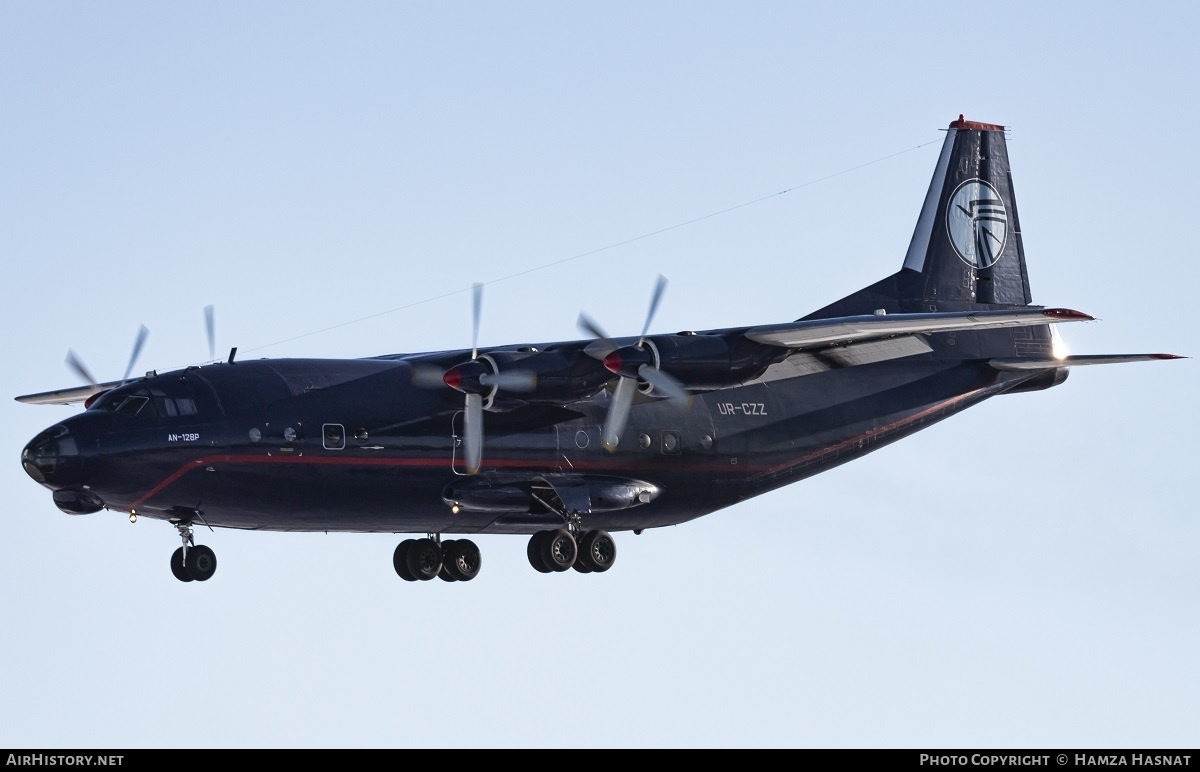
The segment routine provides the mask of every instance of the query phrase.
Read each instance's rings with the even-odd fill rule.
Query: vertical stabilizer
[[[903,266],[920,275],[919,281],[906,280],[901,283],[923,301],[949,305],[974,304],[1030,305],[1031,299],[1003,126],[969,121],[961,117],[950,124]]]

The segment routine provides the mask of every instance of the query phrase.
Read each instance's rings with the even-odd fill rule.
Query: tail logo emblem
[[[1001,196],[991,184],[981,179],[969,179],[959,184],[950,197],[946,209],[946,221],[949,240],[956,254],[967,264],[979,269],[989,268],[998,261],[1003,252],[1007,237],[1007,212]]]

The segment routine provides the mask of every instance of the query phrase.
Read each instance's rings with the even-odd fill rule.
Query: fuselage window
[[[323,424],[323,445],[325,449],[329,449],[340,450],[345,448],[345,431],[343,425],[339,424]]]
[[[185,397],[175,398],[159,396],[155,398],[155,405],[160,416],[165,416],[169,417],[193,415],[197,413],[195,402],[193,399]]]

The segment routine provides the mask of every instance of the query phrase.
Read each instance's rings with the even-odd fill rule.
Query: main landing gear
[[[175,578],[183,582],[200,581],[207,581],[215,572],[217,565],[215,554],[209,547],[202,545],[195,545],[190,522],[176,522],[175,526],[179,532],[184,545],[174,551],[170,560],[171,571]]]
[[[469,581],[477,576],[481,566],[481,554],[475,543],[467,539],[441,541],[439,536],[432,534],[423,539],[405,539],[397,546],[393,556],[393,565],[397,574],[406,581],[427,581],[436,577],[448,582]]]
[[[611,568],[616,556],[616,543],[606,530],[590,530],[577,537],[578,530],[573,523],[567,527],[536,532],[530,539],[527,548],[527,557],[532,567],[542,573],[562,572],[572,568],[581,573],[603,572]]]
[[[580,573],[602,573],[611,568],[616,556],[616,545],[611,535],[605,530],[591,530],[580,534],[576,521],[565,527],[540,531],[532,535],[528,543],[527,556],[531,565],[540,573],[556,573],[573,569]],[[393,567],[399,577],[410,582],[431,580],[435,577],[447,582],[470,581],[478,575],[481,565],[481,554],[476,544],[468,539],[442,541],[439,535],[431,534],[424,538],[403,540],[393,552]],[[189,556],[198,550],[207,548],[197,547],[188,552]]]

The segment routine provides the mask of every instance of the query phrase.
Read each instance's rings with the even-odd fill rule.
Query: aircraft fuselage
[[[657,492],[647,502],[592,502],[586,525],[615,532],[677,524],[831,468],[909,434],[1014,384],[978,362],[930,359],[922,363],[889,362],[695,394],[682,409],[648,396],[636,407],[617,450],[602,449],[600,435],[610,393],[605,390],[565,406],[530,404],[487,414],[483,468],[477,475],[464,474],[461,441],[463,416],[458,392],[412,386],[412,364],[404,360],[266,360],[214,365],[155,376],[107,393],[91,408],[56,425],[56,451],[38,473],[49,488],[87,489],[108,509],[167,520],[192,519],[217,527],[291,531],[530,533],[562,522],[559,515],[524,495],[541,475],[583,478],[601,498],[605,481],[651,481]],[[130,395],[146,397],[140,410],[119,407]]]

